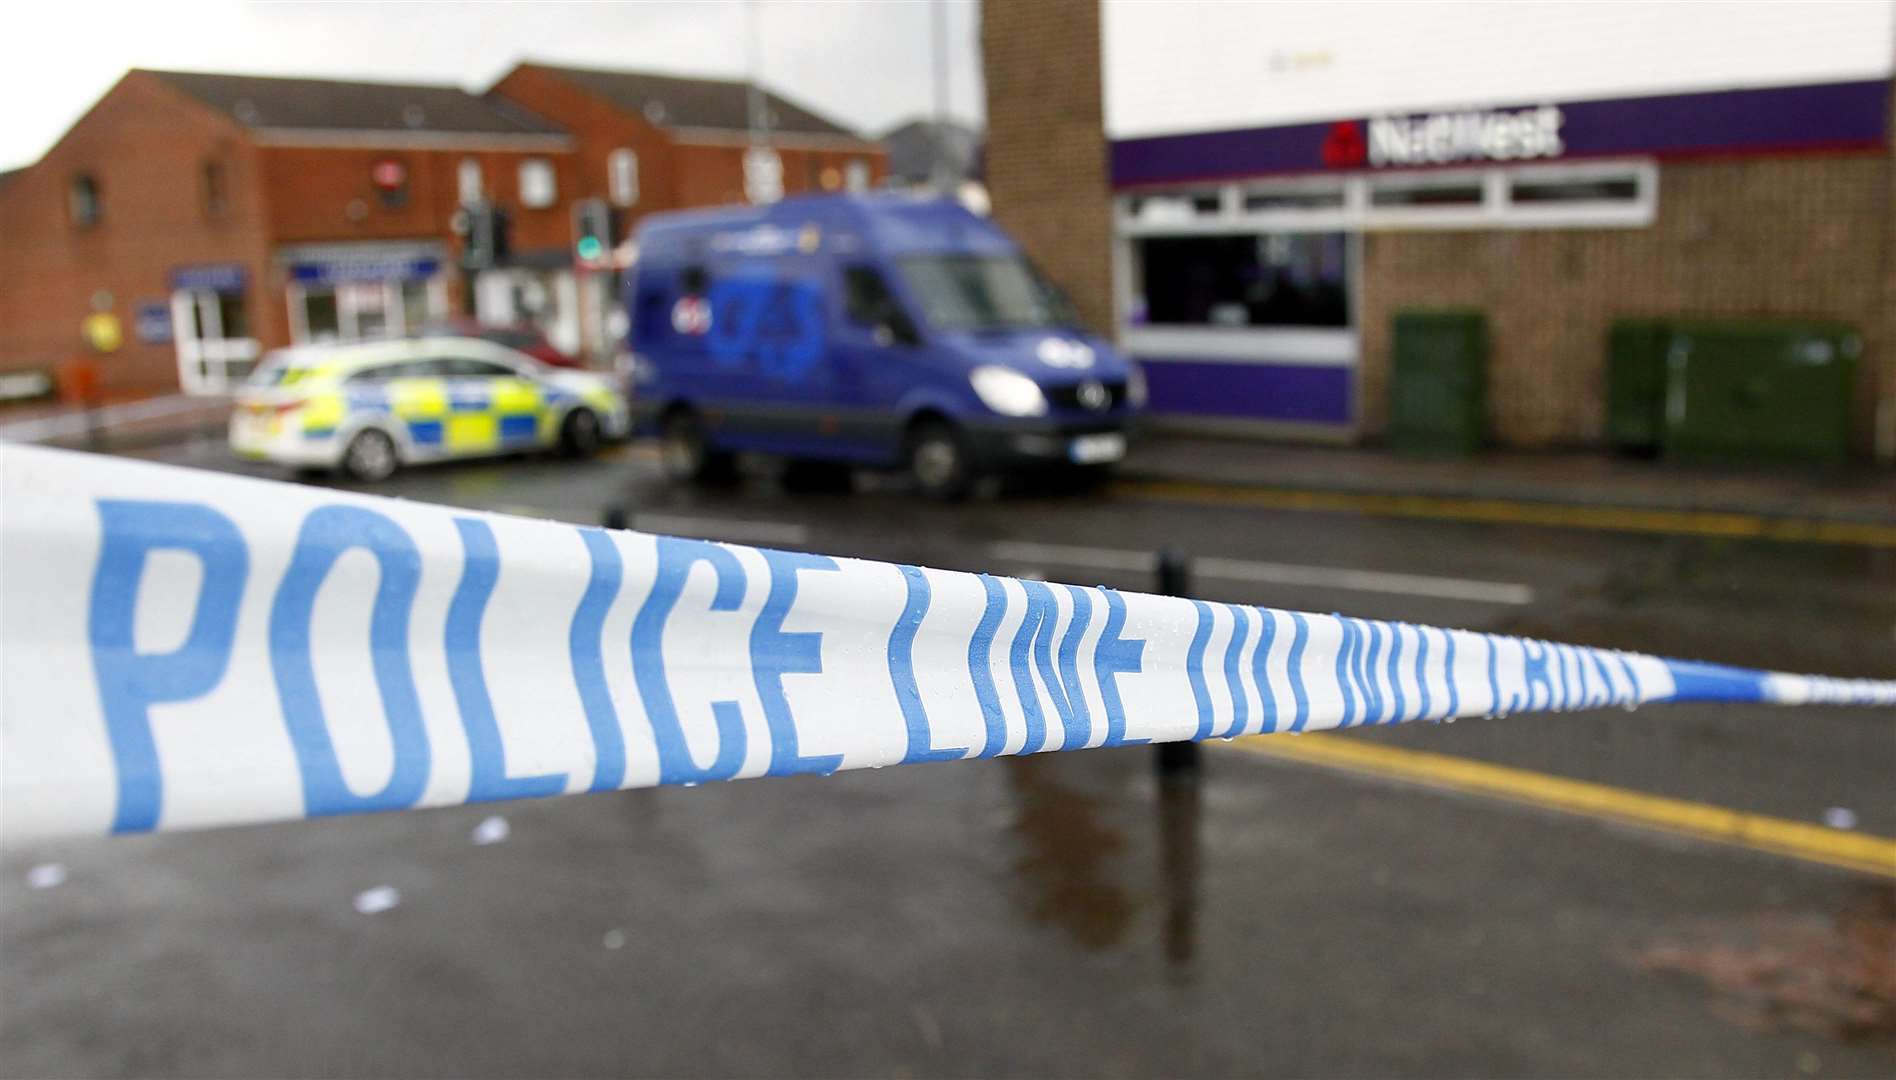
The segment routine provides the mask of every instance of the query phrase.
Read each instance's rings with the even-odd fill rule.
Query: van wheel
[[[954,501],[967,497],[975,478],[966,443],[958,429],[948,422],[936,418],[920,421],[911,431],[908,442],[908,471],[916,486],[923,494],[947,501]]]
[[[386,480],[396,472],[400,464],[398,450],[392,438],[385,432],[370,427],[356,434],[346,448],[341,463],[342,472],[353,480],[370,483]]]
[[[729,483],[736,475],[734,455],[711,449],[701,419],[693,410],[681,408],[670,412],[662,423],[660,431],[660,457],[664,474],[673,481],[706,484]]]
[[[575,408],[568,413],[561,425],[559,443],[561,453],[568,458],[589,458],[598,451],[601,441],[601,432],[599,418],[590,408]]]

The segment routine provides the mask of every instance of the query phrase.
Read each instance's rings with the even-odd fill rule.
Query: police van
[[[1026,466],[1061,466],[1098,472],[1125,455],[1129,423],[1144,403],[1145,387],[1137,367],[1079,325],[1071,307],[1002,230],[952,201],[882,194],[794,197],[771,205],[651,215],[637,232],[638,263],[627,287],[633,409],[640,432],[658,435],[666,471],[677,478],[703,480],[730,473],[735,452],[763,452],[800,461],[906,469],[921,490],[941,497],[959,497],[983,474]]]

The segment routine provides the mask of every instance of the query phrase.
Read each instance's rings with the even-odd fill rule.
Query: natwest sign
[[[1883,151],[1888,145],[1891,82],[1879,80],[1519,105],[1485,109],[1398,114],[1251,128],[1210,130],[1115,140],[1110,146],[1111,182],[1118,188],[1342,169],[1402,168],[1461,163],[1487,164],[1538,160],[1635,156],[1655,158]]]
[[[1367,120],[1366,161],[1372,167],[1446,164],[1467,161],[1511,161],[1559,157],[1565,150],[1560,133],[1565,118],[1560,107],[1545,105],[1530,109],[1456,112],[1400,117],[1378,117]]]

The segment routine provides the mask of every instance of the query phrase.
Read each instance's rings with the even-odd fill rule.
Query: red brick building
[[[222,390],[268,350],[293,343],[397,334],[464,311],[470,292],[484,322],[537,322],[561,349],[600,355],[610,351],[613,272],[575,267],[575,204],[600,199],[617,209],[617,242],[644,211],[743,200],[748,137],[742,84],[521,66],[486,96],[447,87],[132,70],[34,164],[0,177],[0,371],[49,369],[87,350],[80,323],[93,312],[109,312],[124,326],[124,344],[99,362],[108,397]],[[879,148],[781,98],[766,95],[776,128],[770,138],[787,192],[878,179],[885,165]],[[457,224],[465,207],[480,202],[506,210],[511,252],[503,264],[464,281]],[[546,112],[505,92],[509,88],[546,105]]]
[[[556,66],[529,62],[517,66],[495,85],[488,96],[515,103],[560,125],[575,136],[584,174],[600,181],[603,195],[622,208],[628,223],[651,211],[747,202],[745,157],[752,144],[749,85],[741,82]],[[760,94],[769,147],[777,160],[778,187],[782,194],[864,188],[880,183],[886,172],[886,155],[880,146],[790,100],[766,91]],[[618,194],[608,190],[614,176],[623,176],[629,160],[634,183]]]

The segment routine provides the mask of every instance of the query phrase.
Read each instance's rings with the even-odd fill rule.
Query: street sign
[[[117,351],[123,343],[123,329],[120,319],[112,312],[93,312],[82,320],[81,333],[88,345],[97,353],[107,354]]]

